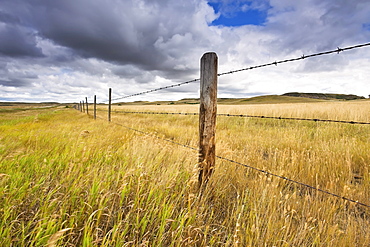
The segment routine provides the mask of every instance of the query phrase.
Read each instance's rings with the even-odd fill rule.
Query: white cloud
[[[345,0],[305,0],[301,1],[279,0],[239,1],[237,5],[224,0],[225,11],[232,11],[236,6],[267,11],[267,20],[263,26],[220,27],[210,25],[218,16],[205,0],[150,0],[107,1],[103,0],[75,0],[55,1],[41,0],[31,4],[25,0],[4,0],[0,9],[0,33],[6,34],[6,39],[0,40],[0,100],[39,101],[78,101],[96,94],[99,99],[106,99],[109,86],[113,88],[114,98],[199,78],[199,61],[203,53],[214,50],[219,56],[219,73],[327,50],[370,41],[370,31],[366,27],[370,22],[370,6],[366,0],[349,1]],[[367,96],[368,60],[370,48],[362,48],[361,50],[323,56],[286,64],[237,73],[219,78],[219,97],[243,97],[262,94],[278,94],[295,91],[352,93]],[[131,98],[127,100],[152,100],[175,99],[198,96],[198,83]]]

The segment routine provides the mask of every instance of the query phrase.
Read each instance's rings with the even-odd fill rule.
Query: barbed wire
[[[233,114],[217,114],[217,116],[235,117],[250,118],[272,119],[285,120],[291,120],[308,121],[321,122],[325,122],[344,123],[353,124],[370,125],[370,122],[361,122],[355,121],[341,120],[321,119],[302,118],[290,117],[283,117],[263,116],[246,115],[240,114],[241,115]]]
[[[289,59],[277,61],[273,62],[245,68],[241,69],[233,70],[231,71],[218,74],[218,76],[220,76],[235,73],[253,69],[265,67],[274,65],[276,66],[279,64],[296,61],[301,60],[308,58],[324,55],[335,53],[339,54],[339,53],[344,51],[363,47],[368,46],[370,46],[370,43],[366,43],[364,44],[356,45],[348,47],[342,48],[337,47],[337,49],[329,51],[311,54],[309,55],[303,55],[300,57]]]
[[[288,178],[284,176],[278,175],[265,170],[254,167],[221,156],[216,155],[216,158],[220,159],[254,170],[265,174],[271,176],[276,177],[301,186],[317,191],[324,193],[328,195],[348,201],[364,207],[370,208],[370,205],[339,195],[319,188]],[[111,122],[111,123],[142,134],[158,139],[174,144],[180,146],[196,151],[199,151],[199,149],[192,147],[188,145],[179,143],[169,139],[163,138],[153,134],[143,131],[132,128],[115,122]],[[98,117],[99,119],[103,119],[104,118]]]
[[[364,43],[366,44],[362,44],[341,48],[337,47],[337,49],[329,51],[321,52],[308,55],[303,55],[300,57],[289,59],[277,61],[273,62],[245,68],[230,71],[217,74],[219,75],[217,76],[221,76],[235,73],[254,69],[270,66],[274,65],[276,66],[279,64],[296,61],[301,60],[308,58],[324,55],[335,53],[339,54],[341,52],[353,49],[362,48],[360,47],[370,46],[370,43]],[[158,91],[166,89],[180,86],[194,82],[199,81],[200,81],[200,78],[196,79],[195,79],[179,83],[154,89],[141,92],[112,99],[112,101],[129,98],[132,97],[141,95]],[[108,100],[104,101],[102,102],[108,102]]]
[[[158,88],[150,90],[149,90],[142,92],[129,95],[116,98],[112,99],[112,101],[114,101],[127,98],[141,95],[145,94],[162,90],[176,87],[180,86],[194,82],[201,80],[199,79],[194,79],[192,80],[191,80],[183,82],[176,84],[171,85]],[[103,101],[103,102],[107,102],[108,100],[107,101]]]
[[[256,171],[261,172],[267,175],[273,176],[299,185],[302,186],[306,187],[310,189],[318,191],[332,196],[348,201],[355,203],[362,206],[370,208],[370,205],[368,205],[364,203],[358,202],[360,201],[355,200],[342,196],[310,185],[297,181],[290,179],[286,177],[269,172],[265,170],[253,167],[236,161],[216,155],[217,158],[233,163],[252,169]]]
[[[303,118],[289,117],[284,117],[262,116],[253,115],[235,114],[216,114],[217,116],[230,117],[252,118],[270,119],[285,120],[293,120],[304,121],[325,122],[342,123],[353,124],[366,125],[370,125],[370,122],[364,122],[354,121],[342,120],[320,119]],[[113,111],[115,113],[134,114],[138,114],[159,115],[190,115],[194,116],[195,115],[199,115],[199,113],[187,113],[165,112],[146,112],[124,111]],[[107,111],[105,110],[99,110],[102,111]]]

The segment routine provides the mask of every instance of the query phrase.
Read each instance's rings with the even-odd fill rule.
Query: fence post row
[[[109,88],[109,99],[108,114],[108,121],[111,122],[111,98],[112,90],[113,89]]]
[[[210,52],[203,55],[201,59],[200,82],[200,99],[199,122],[199,161],[198,166],[199,170],[198,183],[199,188],[207,183],[215,167],[215,133],[217,109],[217,98],[218,58],[216,53]]]
[[[88,101],[86,96],[85,98],[86,106],[86,110],[87,116],[89,114],[88,107]]]

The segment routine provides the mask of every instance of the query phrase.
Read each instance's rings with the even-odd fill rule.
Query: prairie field
[[[92,106],[89,105],[89,115],[65,106],[28,109],[7,106],[5,111],[0,107],[0,246],[233,246],[370,246],[370,206],[370,158],[370,125],[258,118],[248,118],[219,116],[217,120],[216,143],[216,154],[239,163],[234,163],[217,158],[215,171],[201,195],[196,189],[198,155],[196,150],[198,143],[198,116],[180,115],[122,113],[128,111],[197,113],[199,105],[113,105],[112,122],[107,121],[107,106],[99,105],[96,120],[92,118]],[[240,114],[370,122],[370,100],[297,103],[229,105],[218,105],[218,113]],[[345,200],[342,196],[366,205]],[[295,183],[281,177],[300,182]],[[316,189],[333,193],[328,194]]]

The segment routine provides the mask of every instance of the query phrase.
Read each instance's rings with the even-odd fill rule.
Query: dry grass
[[[196,147],[198,134],[197,116],[183,116],[124,114],[114,114],[110,123],[100,119],[95,121],[83,114],[69,109],[60,109],[56,111],[24,112],[16,118],[4,113],[0,116],[0,204],[0,246],[148,246],[367,246],[370,241],[369,209],[244,167],[217,159],[216,169],[201,199],[192,189],[197,159],[197,152],[125,128],[115,123],[154,134],[159,137]],[[219,117],[217,129],[217,154],[221,156],[369,204],[370,192],[370,153],[370,126],[315,122]],[[219,112],[223,113],[351,120],[369,122],[370,101],[344,102],[226,106],[219,106]],[[118,110],[126,109],[137,111],[197,112],[197,106],[114,106]],[[100,111],[98,116],[106,119],[106,112]]]

